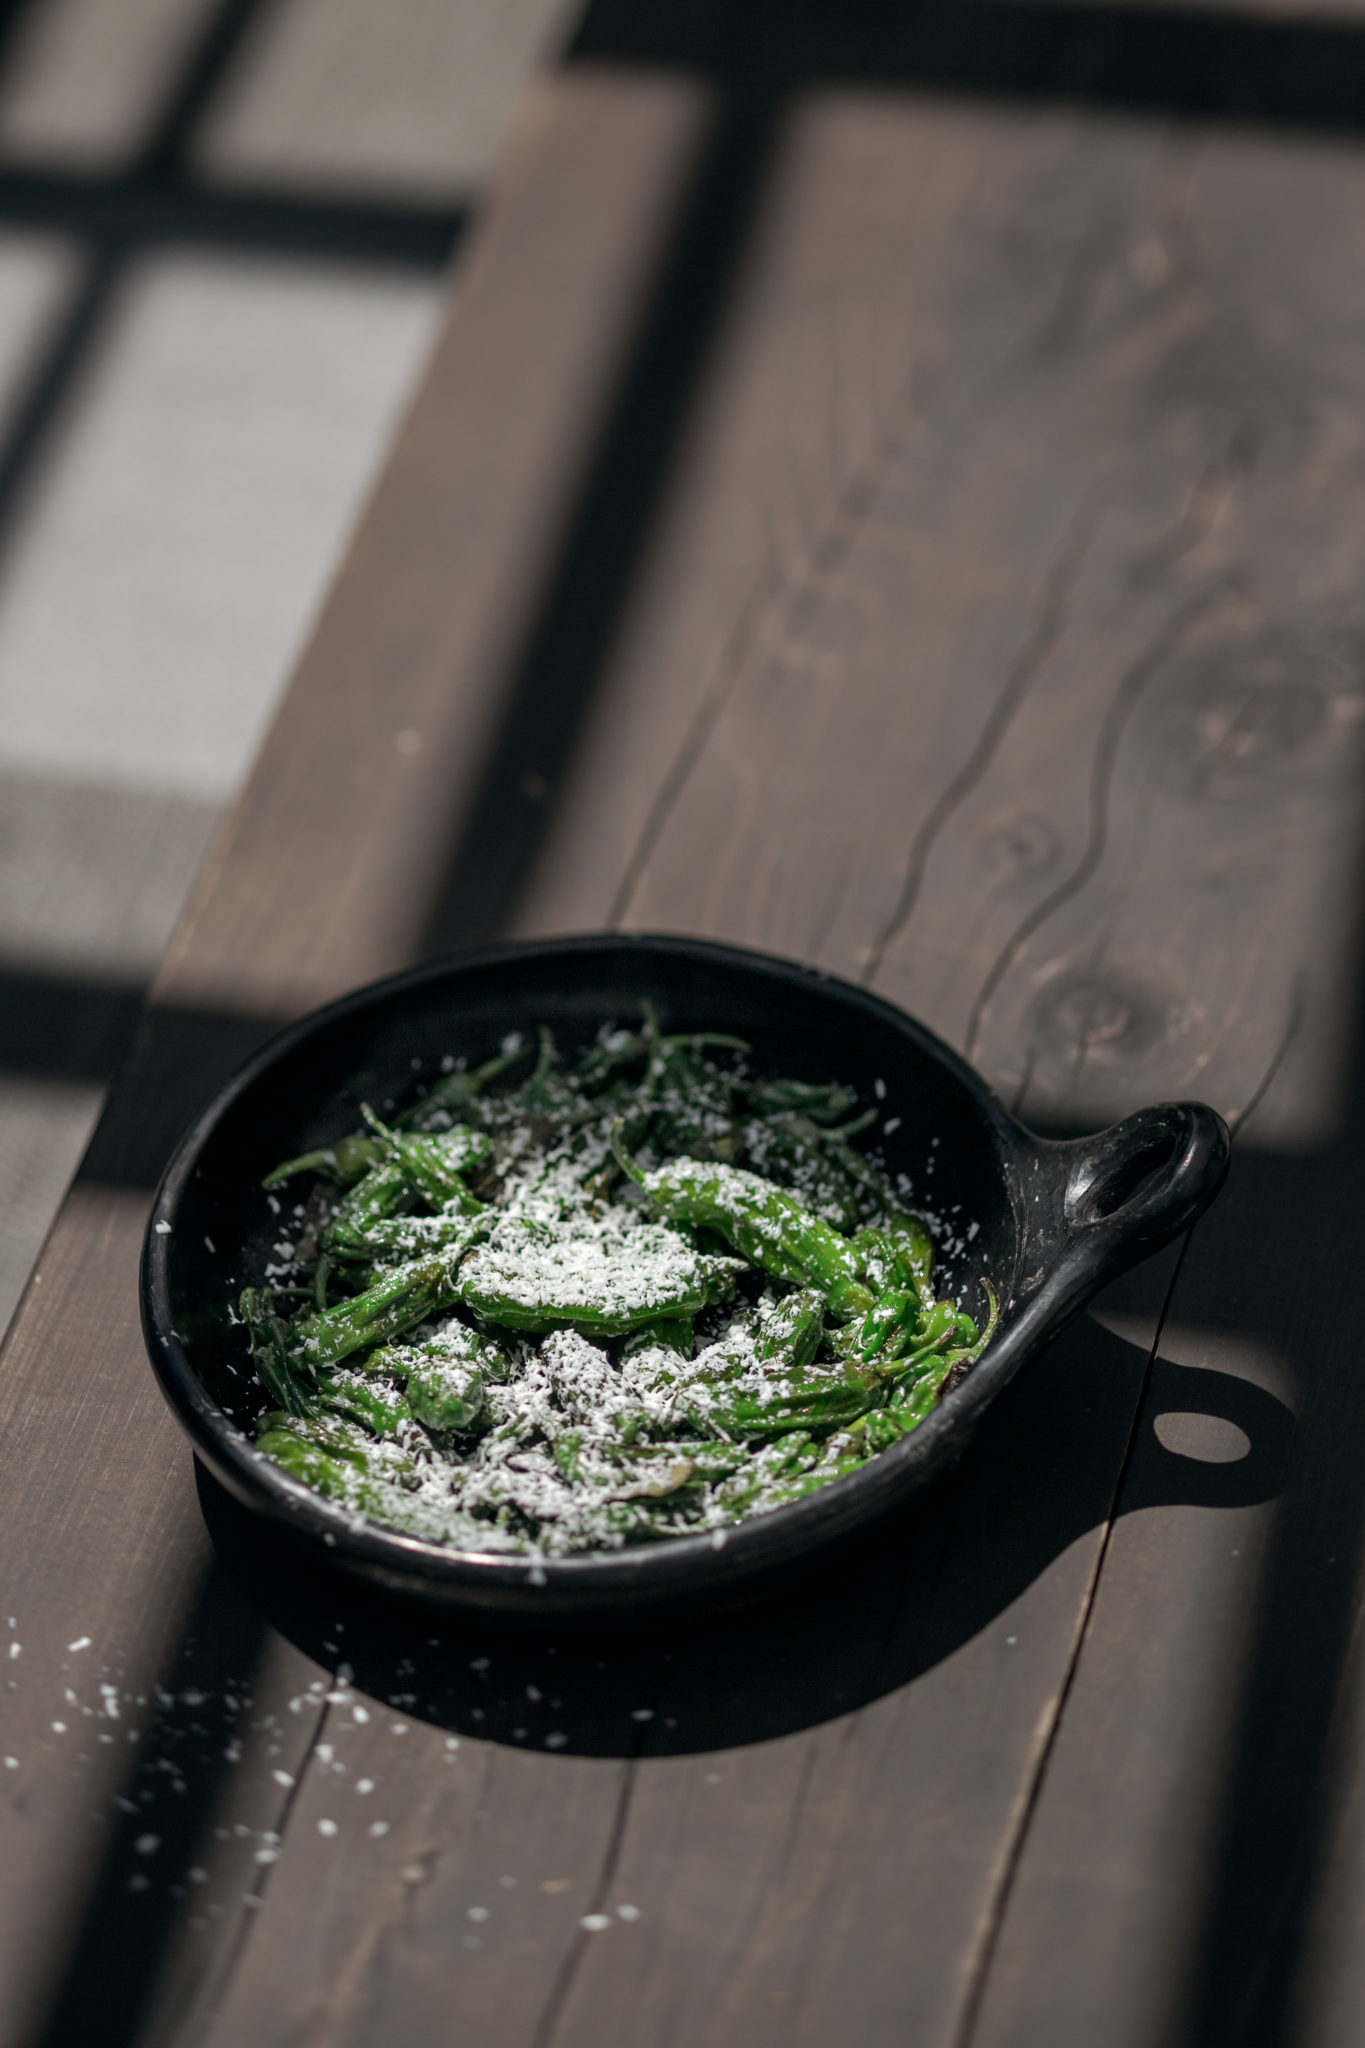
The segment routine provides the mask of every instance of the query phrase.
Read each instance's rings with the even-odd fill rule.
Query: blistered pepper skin
[[[385,1344],[443,1309],[454,1307],[460,1297],[457,1258],[437,1257],[394,1268],[361,1294],[307,1319],[295,1331],[294,1353],[315,1365],[335,1363],[355,1352]]]
[[[321,1182],[300,1208],[294,1269],[266,1268],[280,1284],[243,1294],[255,1364],[273,1410],[259,1422],[261,1447],[296,1477],[348,1508],[430,1540],[498,1547],[594,1548],[725,1526],[828,1484],[922,1425],[990,1341],[999,1311],[992,1295],[984,1333],[951,1299],[934,1299],[934,1245],[923,1219],[907,1213],[882,1165],[849,1142],[879,1115],[838,1085],[751,1078],[740,1042],[718,1034],[666,1033],[651,1011],[639,1032],[604,1029],[583,1057],[564,1060],[545,1029],[528,1079],[490,1087],[531,1049],[523,1040],[472,1073],[455,1072],[388,1123],[366,1110],[367,1129],[277,1167],[270,1184],[313,1170]],[[461,1520],[440,1533],[448,1473]]]
[[[369,1233],[400,1209],[408,1192],[408,1182],[401,1166],[391,1160],[382,1160],[373,1166],[342,1200],[322,1233],[321,1244],[328,1253],[341,1257],[369,1256]]]
[[[474,1314],[488,1323],[539,1334],[569,1327],[589,1336],[623,1336],[653,1325],[689,1320],[708,1306],[722,1303],[733,1293],[735,1261],[696,1254],[679,1262],[674,1272],[657,1285],[642,1281],[636,1293],[623,1292],[611,1299],[583,1300],[557,1290],[551,1276],[534,1286],[514,1291],[511,1280],[516,1268],[500,1267],[495,1255],[476,1251],[466,1260],[461,1277],[461,1299]]]
[[[849,1241],[812,1213],[798,1199],[746,1169],[683,1158],[650,1173],[630,1169],[647,1196],[655,1215],[711,1229],[726,1238],[747,1261],[783,1281],[820,1290],[834,1315],[865,1313],[874,1305],[874,1295],[859,1278],[857,1258]]]
[[[755,1356],[762,1365],[778,1365],[784,1370],[801,1369],[814,1360],[825,1335],[825,1300],[817,1289],[800,1289],[777,1304],[760,1330],[755,1341]]]

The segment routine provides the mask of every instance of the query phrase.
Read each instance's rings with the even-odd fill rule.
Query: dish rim
[[[231,1075],[191,1124],[174,1151],[154,1196],[142,1249],[140,1299],[145,1342],[164,1395],[203,1462],[237,1499],[328,1560],[380,1586],[477,1607],[560,1613],[723,1590],[836,1540],[891,1509],[961,1451],[986,1409],[1019,1370],[1112,1275],[1166,1242],[1211,1200],[1226,1170],[1227,1133],[1220,1117],[1202,1104],[1159,1104],[1092,1138],[1050,1141],[1025,1129],[966,1060],[908,1012],[855,984],[779,956],[679,934],[575,934],[469,949],[353,989],[280,1029]],[[619,1550],[577,1552],[562,1557],[459,1550],[386,1528],[323,1498],[262,1455],[209,1395],[175,1326],[168,1261],[181,1206],[209,1140],[269,1068],[356,1012],[397,1001],[436,982],[534,958],[561,958],[567,966],[610,952],[662,954],[822,992],[889,1026],[947,1073],[974,1101],[994,1136],[1021,1245],[1054,1254],[1008,1301],[1001,1329],[977,1365],[912,1433],[849,1473],[784,1506],[716,1531],[671,1537]],[[1094,1213],[1094,1189],[1107,1176],[1164,1145],[1171,1155],[1149,1184],[1108,1212]],[[1042,1217],[1034,1219],[1021,1199],[1026,1182]]]

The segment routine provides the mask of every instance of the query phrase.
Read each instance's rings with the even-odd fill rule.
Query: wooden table
[[[594,9],[573,62],[532,106],[455,288],[446,331],[247,792],[214,854],[156,986],[137,1047],[13,1326],[0,1375],[5,1637],[0,1924],[5,2042],[231,2048],[485,2041],[500,2048],[790,2043],[1073,2048],[1356,2043],[1365,2024],[1365,1740],[1358,1683],[1365,1403],[1358,1293],[1360,784],[1365,723],[1365,176],[1355,27],[984,4],[885,26],[851,3],[838,22],[713,10]],[[791,955],[876,987],[965,1049],[1026,1120],[1081,1130],[1163,1097],[1202,1095],[1237,1125],[1229,1189],[1191,1238],[1113,1289],[1001,1404],[972,1458],[851,1579],[743,1620],[600,1644],[377,1619],[264,1558],[194,1468],[143,1360],[133,1281],[150,1188],[178,1127],[231,1063],[280,1019],[452,942],[607,925],[701,932]]]

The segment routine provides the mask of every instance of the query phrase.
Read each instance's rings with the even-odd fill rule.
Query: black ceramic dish
[[[878,998],[779,959],[681,938],[590,936],[495,949],[419,969],[350,995],[280,1034],[231,1080],[181,1142],[157,1194],[141,1267],[144,1332],[162,1388],[203,1461],[236,1498],[311,1549],[374,1584],[485,1610],[550,1615],[690,1599],[719,1601],[873,1521],[960,1453],[993,1398],[1106,1281],[1167,1242],[1211,1201],[1226,1171],[1229,1138],[1220,1117],[1199,1103],[1156,1106],[1095,1137],[1063,1143],[1040,1140],[1014,1121],[970,1068],[919,1024]],[[915,1432],[844,1479],[729,1531],[719,1548],[708,1534],[543,1562],[451,1551],[353,1518],[293,1480],[251,1448],[251,1421],[266,1404],[228,1311],[241,1286],[259,1279],[281,1229],[259,1186],[277,1160],[329,1142],[358,1124],[358,1103],[404,1102],[446,1052],[486,1058],[509,1032],[548,1023],[566,1052],[589,1044],[605,1020],[634,1021],[643,997],[654,1002],[666,1029],[722,1029],[750,1041],[757,1069],[850,1084],[869,1100],[884,1081],[886,1114],[901,1121],[883,1147],[888,1168],[911,1175],[918,1199],[953,1222],[965,1247],[943,1267],[945,1285],[980,1315],[982,1275],[994,1280],[1004,1305],[998,1334],[981,1361]]]

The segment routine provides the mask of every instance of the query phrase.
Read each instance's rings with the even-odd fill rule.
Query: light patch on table
[[[143,140],[157,104],[168,91],[177,65],[208,10],[203,0],[45,0],[43,5],[21,10],[17,37],[0,82],[0,148],[9,154],[24,154],[96,166],[128,156]]]
[[[117,984],[149,979],[164,950],[219,813],[212,804],[47,777],[0,774],[0,962],[63,972],[92,972]]]
[[[115,330],[0,585],[0,766],[170,792],[209,803],[234,791],[263,733],[299,643],[430,338],[439,296],[436,284],[316,266],[191,258],[149,261],[136,275]]]
[[[1291,1406],[1297,1406],[1296,1386],[1283,1357],[1272,1347],[1241,1333],[1169,1319],[1163,1326],[1158,1356],[1174,1365],[1217,1371],[1247,1380]],[[1114,1313],[1104,1307],[1088,1312],[1088,1318],[1126,1342],[1149,1352],[1153,1333],[1152,1318]]]
[[[7,429],[14,407],[20,400],[49,324],[60,305],[74,275],[75,253],[71,245],[52,237],[0,231],[0,431]]]
[[[302,186],[369,187],[428,194],[456,193],[487,177],[522,85],[565,31],[572,11],[563,0],[383,0],[289,0],[267,16],[221,100],[221,112],[209,119],[199,161],[214,174]]]

